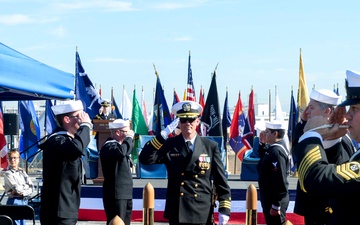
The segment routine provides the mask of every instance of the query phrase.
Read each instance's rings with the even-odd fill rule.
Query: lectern
[[[114,120],[99,120],[95,119],[91,122],[93,122],[93,129],[97,134],[97,148],[99,152],[101,149],[101,148],[108,138],[111,137],[111,132],[108,126],[109,122],[111,122]],[[102,170],[100,157],[99,156],[98,163],[98,177],[92,181],[96,184],[102,183],[104,179],[103,176]]]

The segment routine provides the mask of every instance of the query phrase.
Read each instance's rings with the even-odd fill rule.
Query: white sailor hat
[[[129,127],[130,125],[129,120],[117,119],[111,122],[109,122],[109,129],[120,129],[125,127]]]
[[[341,100],[341,96],[337,95],[334,91],[326,89],[323,89],[317,90],[313,89],[310,95],[310,99],[316,100],[316,101],[324,103],[335,106],[339,104]]]
[[[286,126],[285,126],[284,122],[275,120],[274,121],[268,122],[266,122],[266,128],[274,130],[286,130]]]
[[[67,113],[74,112],[79,110],[83,110],[83,105],[81,100],[75,100],[77,101],[71,100],[67,100],[69,101],[65,101],[61,104],[55,105],[51,107],[52,111],[53,111],[54,115],[66,114]]]
[[[346,77],[347,77],[345,81],[346,93],[347,93],[346,100],[339,104],[339,106],[343,106],[350,105],[359,104],[360,102],[360,73],[351,70],[347,70],[346,73]]]
[[[201,105],[199,103],[192,101],[182,101],[173,105],[171,110],[173,114],[180,118],[196,118],[201,114],[202,110],[203,110]]]
[[[106,107],[110,106],[110,101],[106,99],[101,102],[101,106],[105,106]]]

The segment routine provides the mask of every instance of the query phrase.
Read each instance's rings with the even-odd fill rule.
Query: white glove
[[[165,129],[160,132],[161,136],[165,139],[167,139],[170,134],[175,130],[178,124],[179,120],[179,118],[174,119],[169,125],[167,125]]]
[[[218,215],[219,225],[226,225],[229,220],[229,216],[224,214],[218,213]]]
[[[133,139],[134,137],[134,131],[132,130],[128,130],[126,134],[126,137],[129,137]]]

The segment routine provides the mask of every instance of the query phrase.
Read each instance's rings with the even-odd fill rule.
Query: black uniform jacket
[[[356,224],[359,220],[357,214],[360,210],[359,198],[360,182],[360,164],[358,161],[354,161],[338,164],[329,164],[323,144],[321,136],[318,133],[309,131],[305,133],[300,139],[298,144],[295,146],[296,154],[299,164],[298,163],[299,186],[302,191],[310,195],[328,198],[333,202],[330,211],[331,211],[329,224]],[[347,201],[346,205],[340,205],[335,202]]]
[[[261,196],[266,199],[261,199],[262,202],[269,206],[273,205],[278,207],[283,204],[283,201],[288,200],[288,186],[289,184],[287,178],[289,174],[289,167],[290,169],[289,160],[289,150],[284,147],[285,145],[284,141],[282,140],[269,146],[263,157],[259,161],[257,166],[259,174],[258,181],[259,189]]]
[[[74,138],[68,135],[66,131],[59,127],[55,129],[54,133],[44,143],[39,146],[43,151],[43,185],[41,193],[41,208],[40,215],[41,217],[54,218],[58,217],[63,218],[78,218],[78,211],[80,204],[80,197],[82,173],[82,165],[81,158],[90,141],[90,126],[84,125],[80,125],[80,127],[77,131]]]
[[[111,138],[106,141],[100,152],[100,156],[103,174],[104,178],[103,187],[103,197],[110,199],[132,199],[133,185],[132,174],[130,168],[130,160],[129,156],[133,148],[132,138],[126,137],[122,144]]]
[[[295,203],[294,212],[300,215],[309,216],[314,218],[319,217],[328,218],[329,214],[328,210],[325,208],[329,207],[329,199],[318,195],[310,195],[301,190],[299,181],[297,185],[296,195],[296,199]],[[329,148],[325,148],[325,152],[327,159],[328,163],[340,165],[342,163],[348,162],[351,157],[355,151],[353,144],[349,136],[346,135],[340,139],[342,140]]]
[[[165,141],[160,135],[147,142],[143,148],[139,156],[139,161],[144,164],[165,163],[168,174],[168,179],[166,203],[164,217],[170,220],[182,223],[193,223],[202,224],[208,222],[213,210],[212,199],[212,179],[218,196],[219,206],[218,212],[225,214],[230,215],[231,199],[230,187],[228,186],[223,165],[217,143],[206,138],[197,136],[194,143],[194,152],[189,154],[187,152],[182,134],[169,139]]]

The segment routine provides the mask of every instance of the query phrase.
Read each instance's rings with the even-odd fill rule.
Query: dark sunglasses
[[[180,118],[180,123],[184,123],[188,122],[191,123],[195,121],[197,119],[195,118]]]

